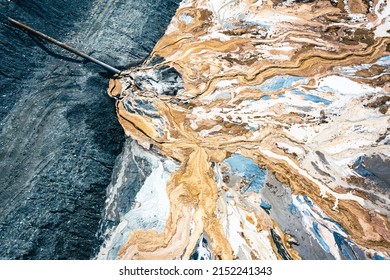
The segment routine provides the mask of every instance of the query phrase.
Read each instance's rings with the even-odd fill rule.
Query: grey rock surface
[[[107,190],[107,197],[106,204],[101,222],[101,227],[99,231],[99,236],[103,242],[107,238],[106,231],[119,224],[122,217],[131,210],[134,205],[136,196],[146,179],[152,173],[152,166],[148,161],[133,154],[131,145],[133,140],[126,138],[121,154],[117,158],[114,165],[112,178]]]
[[[323,251],[316,241],[307,233],[305,232],[304,227],[300,218],[293,214],[291,212],[289,208],[292,202],[291,197],[292,193],[290,188],[277,180],[272,173],[268,173],[266,185],[260,192],[265,199],[272,205],[270,212],[270,217],[277,222],[283,232],[288,233],[294,237],[300,245],[292,247],[299,252],[299,255],[304,259],[321,259],[325,260],[330,259],[334,259],[332,255]]]
[[[0,259],[87,259],[92,257],[99,246],[97,234],[106,193],[106,188],[110,181],[116,156],[120,153],[124,139],[122,130],[116,119],[113,102],[106,94],[108,77],[100,67],[82,60],[54,46],[50,45],[11,26],[2,18],[0,32],[0,226]],[[30,26],[85,52],[119,69],[125,69],[144,60],[164,32],[180,1],[148,0],[121,1],[117,0],[74,0],[14,1],[0,0],[1,13],[26,23]]]

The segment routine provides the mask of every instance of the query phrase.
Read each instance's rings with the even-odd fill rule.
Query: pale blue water
[[[390,56],[385,56],[381,58],[375,63],[382,66],[390,66]]]
[[[271,204],[267,202],[262,199],[261,200],[260,207],[262,208],[269,214],[272,207],[272,205]]]
[[[269,96],[263,96],[259,99],[262,100],[271,100],[271,97]]]
[[[292,76],[286,75],[284,76],[276,76],[267,80],[262,84],[261,85],[253,86],[252,88],[261,90],[262,91],[267,93],[271,91],[275,91],[285,89],[291,88],[294,83],[298,81],[302,81],[302,84],[306,84],[307,82],[304,77],[296,76]]]
[[[290,90],[290,92],[296,95],[298,95],[303,96],[305,101],[310,101],[316,103],[322,103],[326,105],[330,105],[332,102],[328,100],[317,96],[312,94],[306,94],[297,89],[292,89],[294,90]],[[327,87],[323,87],[322,89],[321,87],[321,91],[327,91],[331,90],[331,89]]]
[[[186,14],[182,14],[179,18],[180,20],[185,22],[186,24],[190,24],[194,22],[194,21],[193,17],[190,16]]]
[[[332,103],[332,102],[328,100],[314,95],[309,94],[305,94],[307,95],[304,95],[304,100],[309,101],[311,101],[315,103],[322,103],[326,105],[328,105]]]
[[[324,250],[325,251],[329,253],[330,251],[329,247],[322,237],[322,236],[319,230],[318,223],[314,222],[313,225],[314,233],[317,240],[321,246]]]
[[[251,159],[243,156],[239,154],[233,154],[232,156],[224,160],[224,163],[227,163],[231,168],[232,172],[238,175],[246,178],[249,182],[248,186],[244,191],[250,191],[258,193],[260,189],[264,186],[267,174],[267,170],[261,168]]]

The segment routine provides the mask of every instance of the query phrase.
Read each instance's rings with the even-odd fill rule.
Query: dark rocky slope
[[[122,130],[116,120],[113,101],[106,96],[107,76],[98,72],[105,72],[99,67],[81,60],[57,48],[40,41],[9,25],[2,18],[0,32],[0,252],[1,259],[87,259],[92,257],[99,244],[96,237],[105,197],[106,188],[109,183],[116,156],[120,153],[124,139]],[[97,0],[48,0],[14,1],[0,0],[1,13],[10,16],[88,53],[120,69],[126,68],[131,64],[143,61],[163,33],[178,5],[179,0],[139,0],[127,1],[113,0],[109,1]]]

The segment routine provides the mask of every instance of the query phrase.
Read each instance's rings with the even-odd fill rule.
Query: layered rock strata
[[[111,258],[130,259],[377,259],[390,257],[389,188],[389,127],[390,3],[384,0],[370,2],[361,0],[331,1],[196,1],[186,0],[181,3],[164,36],[157,44],[151,56],[142,66],[131,69],[110,82],[109,94],[115,99],[118,118],[126,133],[148,152],[177,164],[168,177],[154,178],[154,189],[160,189],[163,183],[170,206],[162,227],[132,226],[124,218],[120,233],[113,234],[111,240],[123,236],[118,250],[109,242],[105,249],[112,252]],[[168,210],[165,204],[145,210],[157,213]],[[137,211],[136,205],[127,215]],[[139,213],[131,218],[141,217]]]

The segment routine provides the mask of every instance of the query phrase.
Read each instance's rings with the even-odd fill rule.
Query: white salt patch
[[[196,121],[192,120],[190,120],[190,127],[194,130],[198,129],[198,125],[197,125]]]
[[[365,140],[361,139],[361,140],[348,141],[347,143],[341,144],[342,143],[329,147],[325,147],[324,150],[328,153],[333,154],[337,154],[347,150],[356,149],[360,148],[361,147],[368,146],[372,144],[372,141]]]
[[[387,16],[384,20],[383,24],[379,25],[375,30],[374,33],[376,37],[390,37],[390,34],[386,31],[390,30],[390,18],[388,17]]]
[[[224,91],[216,90],[215,92],[210,95],[206,97],[206,99],[211,101],[227,99],[231,99],[232,97],[231,93],[228,91]]]
[[[200,135],[198,136],[204,137],[208,136],[210,133],[215,132],[216,132],[222,129],[222,126],[221,125],[217,125],[212,128],[208,130],[203,130],[198,133]]]
[[[307,137],[307,129],[306,127],[294,124],[295,125],[291,125],[290,129],[288,130],[289,134],[295,138],[296,139],[300,141],[304,141]]]
[[[234,80],[224,80],[218,81],[215,85],[215,87],[222,88],[228,87],[234,85],[232,84],[237,84],[237,79],[232,79]]]
[[[256,130],[258,131],[255,131],[252,135],[251,140],[253,140],[260,136],[261,135],[260,131]]]
[[[367,85],[364,85],[351,80],[347,78],[333,75],[320,79],[319,86],[320,87],[328,87],[333,90],[333,91],[338,92],[344,95],[360,95],[371,92],[376,92],[377,90]]]
[[[260,259],[273,260],[278,259],[273,251],[272,246],[269,240],[269,236],[268,232],[264,231],[258,232],[254,225],[248,223],[245,219],[246,216],[251,216],[251,214],[237,206],[233,199],[229,199],[226,203],[226,207],[228,215],[228,220],[225,226],[226,235],[228,240],[232,247],[234,254],[243,258],[241,254],[244,254],[244,259],[248,260],[252,259],[251,252],[255,249],[260,256]],[[243,231],[245,235],[251,242],[251,247],[248,246],[246,241],[239,232]],[[241,226],[242,222],[244,225],[244,230]]]
[[[294,153],[299,156],[304,154],[304,152],[301,148],[294,146],[292,146],[286,143],[280,142],[275,144],[280,148],[285,149],[291,154]]]
[[[377,21],[379,24],[377,27],[374,32],[376,37],[389,37],[390,35],[387,31],[388,29],[389,31],[390,21],[389,17],[390,15],[390,2],[386,0],[379,0],[375,8],[375,13],[378,17]]]
[[[231,40],[231,36],[221,33],[217,32],[213,32],[206,35],[200,37],[200,40],[205,41],[209,41],[215,39],[217,39],[221,41],[222,42],[229,41]]]

